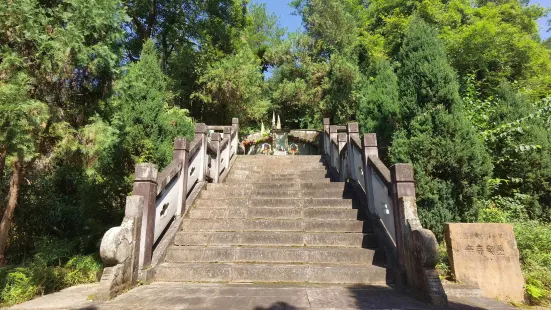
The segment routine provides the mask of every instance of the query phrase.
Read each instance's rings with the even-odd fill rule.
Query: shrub
[[[539,305],[551,305],[551,224],[543,224],[533,221],[514,223],[514,228],[521,261],[522,267],[526,282],[526,291],[530,304]]]
[[[38,293],[39,289],[34,283],[35,282],[29,274],[29,270],[25,268],[15,268],[6,275],[2,288],[0,295],[2,299],[2,303],[7,306],[23,302],[32,298]]]
[[[88,255],[89,256],[77,255],[69,260],[65,266],[66,272],[64,276],[64,281],[63,281],[66,286],[70,286],[83,283],[89,283],[94,282],[98,280],[101,269],[101,265],[95,257]]]
[[[17,267],[7,267],[0,269],[0,297],[2,306],[9,306],[29,300],[36,296],[51,293],[74,285],[93,282],[97,281],[101,270],[101,265],[96,257],[79,255],[70,258],[56,257],[51,253],[37,253],[33,259],[25,262],[21,265]]]

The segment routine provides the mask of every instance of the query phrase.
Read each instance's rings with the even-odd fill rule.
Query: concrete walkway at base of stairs
[[[434,309],[428,305],[406,294],[401,294],[386,286],[367,286],[363,285],[353,286],[312,285],[236,284],[193,284],[156,282],[150,285],[139,286],[120,296],[108,302],[101,303],[89,299],[95,285],[88,285],[73,287],[57,293],[41,297],[14,307],[11,309],[72,309],[101,310],[130,309],[134,310],[145,309],[191,309],[252,310],[297,310],[301,309],[316,310],[343,309],[341,310],[372,309]],[[487,298],[473,297],[464,298],[450,297],[449,309],[515,309],[507,305]]]

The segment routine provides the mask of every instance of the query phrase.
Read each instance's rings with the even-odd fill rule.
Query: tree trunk
[[[0,180],[2,179],[4,171],[6,159],[7,153],[7,149],[3,146],[1,147],[0,148]]]
[[[1,204],[3,200],[2,191],[2,184],[4,173],[6,159],[7,153],[7,149],[3,146],[1,147],[0,148],[0,202]]]
[[[7,262],[5,258],[5,250],[7,245],[8,239],[8,235],[10,227],[11,227],[13,214],[17,204],[18,200],[20,186],[23,173],[23,161],[24,159],[22,155],[18,155],[18,160],[13,163],[12,168],[12,173],[10,181],[9,190],[9,195],[8,204],[5,210],[2,218],[0,224],[0,266],[4,266]]]

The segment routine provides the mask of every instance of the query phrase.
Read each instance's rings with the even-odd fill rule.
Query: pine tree
[[[448,63],[442,42],[438,39],[436,30],[417,17],[411,23],[398,57],[402,67],[398,70],[400,101],[403,105],[400,120],[401,129],[395,133],[391,150],[391,158],[393,162],[413,162],[418,183],[417,190],[419,212],[424,225],[439,235],[442,231],[444,221],[467,221],[474,220],[476,213],[476,202],[487,194],[486,184],[492,169],[489,156],[477,136],[473,126],[465,116],[459,94],[455,73]]]
[[[193,131],[191,119],[187,116],[187,110],[169,106],[172,95],[169,89],[169,79],[162,71],[157,51],[154,44],[151,40],[147,40],[144,44],[140,59],[137,63],[130,64],[127,69],[127,74],[115,85],[115,98],[112,104],[121,111],[115,119],[121,119],[123,128],[125,147],[130,153],[134,162],[142,162],[146,161],[158,164],[161,168],[169,164],[172,159],[172,149],[173,141],[176,136],[186,136],[191,139]]]
[[[362,97],[356,114],[362,133],[373,132],[377,134],[379,148],[383,150],[383,154],[379,154],[385,159],[387,159],[387,150],[390,145],[393,133],[397,124],[397,119],[399,112],[398,87],[398,79],[393,69],[388,60],[382,59],[371,65],[364,80],[367,80],[361,93]]]
[[[402,124],[409,124],[414,116],[439,105],[448,110],[459,103],[460,99],[458,91],[459,88],[454,70],[448,62],[443,44],[437,37],[437,30],[419,18],[414,18],[410,25],[397,59],[402,64],[397,73],[400,81],[399,86],[400,100],[402,104]]]

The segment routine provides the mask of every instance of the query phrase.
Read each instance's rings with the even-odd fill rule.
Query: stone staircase
[[[164,262],[157,268],[155,281],[255,283],[327,283],[386,284],[386,270],[384,263],[384,254],[377,250],[377,239],[363,220],[362,211],[355,209],[343,182],[330,182],[320,156],[238,156],[224,183],[207,185],[195,202],[182,224],[183,230],[177,233],[173,245],[169,248]]]

